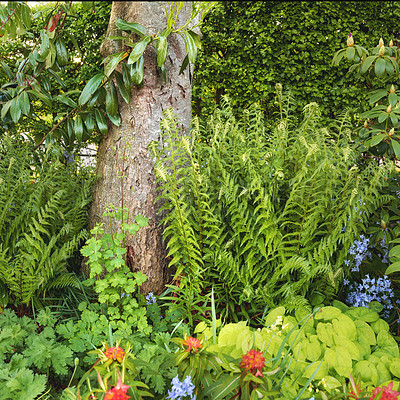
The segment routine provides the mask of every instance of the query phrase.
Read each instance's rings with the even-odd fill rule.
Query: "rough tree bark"
[[[181,64],[186,54],[184,40],[179,35],[169,35],[168,40],[168,51],[165,65],[167,78],[165,84],[157,64],[155,49],[148,46],[144,54],[144,75],[142,88],[133,87],[130,104],[126,104],[123,100],[119,99],[119,108],[122,122],[119,127],[109,124],[108,133],[101,143],[98,150],[97,173],[100,177],[96,185],[89,218],[91,229],[96,223],[103,222],[106,233],[110,229],[109,223],[101,216],[110,203],[117,206],[122,204],[130,210],[132,216],[140,214],[149,218],[149,226],[140,230],[134,237],[127,240],[127,262],[132,270],[139,270],[147,275],[148,279],[142,290],[160,293],[168,277],[166,266],[166,253],[159,224],[161,216],[157,213],[161,204],[153,204],[156,197],[155,175],[150,153],[146,148],[151,141],[160,139],[160,131],[159,124],[162,118],[162,113],[166,108],[173,107],[183,125],[185,132],[189,129],[191,118],[191,71],[187,68],[183,74],[178,75]],[[166,27],[165,7],[167,2],[141,2],[121,1],[113,3],[106,39],[101,48],[102,57],[122,50],[120,42],[107,40],[109,35],[121,35],[114,24],[118,18],[131,22],[139,23],[148,29],[149,34],[160,32]],[[179,26],[190,18],[192,7],[192,2],[186,2],[178,18]],[[118,228],[116,223],[113,229]]]

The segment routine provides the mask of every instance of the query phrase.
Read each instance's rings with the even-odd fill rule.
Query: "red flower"
[[[125,353],[123,349],[119,347],[109,347],[111,348],[106,348],[106,351],[104,352],[105,356],[109,359],[116,360],[120,363],[122,363],[123,359],[124,359]]]
[[[106,394],[104,398],[104,400],[129,400],[130,396],[126,393],[130,386],[122,383],[121,378],[119,378],[116,386],[110,389]]]
[[[199,340],[193,337],[186,337],[186,338],[183,343],[186,347],[187,345],[187,349],[185,349],[186,352],[190,352],[193,349],[195,353],[198,353],[198,350],[203,348],[201,347],[203,347]]]
[[[239,366],[241,368],[245,369],[251,373],[256,376],[263,376],[262,374],[262,370],[265,366],[265,359],[262,354],[262,352],[251,349],[246,354],[242,356],[242,361]]]
[[[380,400],[398,400],[400,393],[392,390],[393,386],[393,381],[388,384],[388,386],[380,387],[374,389],[372,397],[371,396],[369,400],[374,400],[378,393],[383,392],[381,397]]]

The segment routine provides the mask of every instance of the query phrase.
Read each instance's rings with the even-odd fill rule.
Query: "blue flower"
[[[156,303],[156,299],[155,295],[151,292],[149,292],[146,297],[146,304],[148,305]]]
[[[173,378],[171,383],[172,387],[168,392],[167,400],[168,399],[175,399],[180,400],[186,398],[186,396],[190,396],[190,400],[195,400],[195,396],[193,392],[195,388],[194,384],[191,382],[191,378],[190,375],[186,376],[185,380],[182,382],[180,382],[178,374],[177,376]]]

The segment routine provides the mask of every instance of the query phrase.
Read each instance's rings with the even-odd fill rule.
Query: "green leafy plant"
[[[388,202],[394,197],[385,193],[386,178],[394,168],[390,163],[380,166],[371,163],[362,168],[356,167],[361,155],[349,139],[349,121],[346,113],[332,131],[319,124],[320,111],[316,103],[310,104],[304,109],[304,120],[300,123],[293,119],[290,111],[292,99],[278,88],[277,96],[281,106],[281,118],[272,130],[267,130],[261,113],[256,107],[246,111],[240,121],[234,118],[228,101],[203,126],[195,118],[191,137],[181,137],[175,116],[170,109],[161,124],[163,141],[150,145],[154,153],[161,198],[165,201],[164,235],[168,242],[170,265],[176,267],[175,279],[181,286],[188,285],[194,293],[205,293],[214,284],[219,309],[223,309],[235,318],[239,307],[246,318],[261,307],[283,305],[291,309],[301,306],[332,300],[343,277],[343,263],[355,237],[365,230],[370,215],[384,203]]]
[[[0,279],[8,293],[9,301],[22,308],[30,307],[31,303],[38,308],[42,307],[43,298],[60,288],[79,285],[76,275],[68,270],[68,261],[86,236],[87,212],[91,199],[91,189],[93,181],[88,171],[75,165],[65,165],[61,161],[64,157],[59,146],[51,146],[43,153],[33,154],[31,145],[27,142],[14,142],[6,137],[0,141],[0,179],[2,183],[0,187],[0,235],[1,239],[0,250]]]
[[[365,307],[348,307],[337,301],[334,306],[318,308],[311,315],[307,309],[298,309],[294,314],[287,314],[284,306],[270,310],[263,320],[264,328],[252,329],[243,321],[222,326],[217,336],[211,324],[201,323],[196,329],[198,338],[188,337],[184,340],[175,339],[183,348],[173,356],[181,378],[189,375],[196,387],[196,398],[222,399],[227,398],[259,398],[262,394],[264,398],[309,399],[313,395],[319,399],[337,398],[348,395],[346,386],[351,376],[357,376],[358,387],[370,393],[377,392],[376,387],[390,385],[395,391],[399,386],[399,347],[388,331],[388,324],[380,318],[377,312]]]
[[[34,400],[48,388],[50,382],[56,378],[61,385],[69,371],[69,366],[73,365],[72,352],[69,348],[57,342],[57,337],[53,328],[56,321],[49,313],[49,309],[40,311],[35,322],[26,316],[19,318],[12,310],[6,309],[0,316],[0,370],[0,398],[7,400],[15,400],[19,399]],[[47,389],[54,391],[60,388]]]

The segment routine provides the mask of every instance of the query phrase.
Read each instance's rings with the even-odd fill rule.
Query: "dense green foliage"
[[[362,159],[349,138],[350,132],[346,113],[331,131],[321,124],[319,106],[313,102],[304,108],[304,119],[300,122],[292,118],[290,107],[293,99],[278,92],[282,117],[273,130],[267,129],[260,110],[254,108],[244,113],[241,120],[236,120],[228,103],[214,114],[204,127],[195,121],[191,137],[181,137],[172,113],[168,112],[162,123],[162,141],[153,144],[157,174],[166,213],[164,236],[169,239],[168,246],[171,266],[177,266],[176,279],[198,293],[214,284],[220,309],[224,305],[235,315],[235,304],[257,304],[261,307],[272,307],[280,304],[292,309],[302,305],[316,304],[312,298],[319,293],[323,293],[327,302],[332,300],[343,278],[343,264],[354,239],[367,228],[369,215],[394,198],[387,191],[385,182],[394,168],[390,163],[379,166],[375,163],[360,167],[356,166]]]
[[[238,115],[255,102],[260,104],[262,110],[270,117],[276,109],[274,102],[274,88],[276,83],[281,83],[285,89],[290,89],[298,102],[297,114],[301,114],[302,107],[315,100],[320,106],[323,118],[337,118],[346,106],[357,108],[363,101],[366,105],[365,96],[359,91],[364,85],[364,79],[357,80],[352,77],[348,80],[345,76],[350,64],[332,68],[330,62],[335,51],[345,45],[348,34],[351,32],[359,43],[368,48],[376,45],[380,37],[395,40],[400,27],[398,15],[400,10],[398,2],[310,1],[289,2],[273,1],[222,1],[217,3],[205,20],[202,29],[202,49],[199,53],[194,80],[193,108],[195,115],[210,115],[223,94],[228,94]]]
[[[41,303],[40,297],[44,297],[66,286],[79,286],[74,272],[68,270],[68,261],[86,236],[87,213],[91,198],[91,190],[93,179],[90,172],[73,164],[67,164],[61,148],[50,145],[46,152],[32,153],[32,145],[28,142],[19,143],[5,136],[0,142],[0,273],[2,284],[10,304],[30,307],[31,299],[39,308]],[[3,297],[3,304],[7,302]]]

